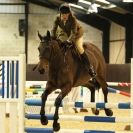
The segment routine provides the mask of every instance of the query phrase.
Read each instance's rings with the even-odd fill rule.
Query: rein
[[[63,62],[64,62],[66,67],[68,68],[68,65],[66,60],[68,48],[69,50],[72,45],[69,47],[68,46],[66,50],[65,46],[66,48],[65,44],[61,44],[63,43],[58,39],[59,40],[54,40],[52,41],[56,41],[57,44],[54,45],[54,43],[51,44],[51,52],[50,56],[51,54],[50,60],[51,62],[52,57],[55,58],[57,56],[61,57],[59,56],[63,56]],[[59,55],[60,51],[62,53]],[[59,51],[55,51],[58,50],[59,49]],[[56,45],[58,46],[55,46]],[[58,60],[57,59],[57,61],[58,61]],[[57,57],[57,58],[58,58],[58,57]]]

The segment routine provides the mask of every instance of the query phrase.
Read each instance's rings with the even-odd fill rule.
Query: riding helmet
[[[71,11],[69,4],[65,3],[63,4],[59,7],[59,9],[60,13],[65,14],[72,12]]]

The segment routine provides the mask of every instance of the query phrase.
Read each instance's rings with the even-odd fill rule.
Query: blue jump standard
[[[116,117],[105,117],[97,116],[99,117],[95,116],[81,116],[81,121],[90,122],[106,122],[115,123],[116,121]],[[26,113],[25,118],[30,119],[36,119],[36,120],[40,119],[40,115],[38,114],[27,114]],[[53,120],[53,115],[46,115],[46,116],[48,119],[49,120]],[[63,115],[62,117],[59,118],[63,119]]]
[[[41,100],[28,99],[25,101],[25,105],[26,104],[30,106],[41,106],[41,102],[42,104]],[[130,105],[131,107],[130,103],[118,103],[117,106],[118,109],[131,109],[131,108]],[[83,108],[84,107],[84,103],[82,102],[75,102],[73,106],[77,108]],[[96,104],[95,107],[98,108],[102,109],[106,107],[107,106],[105,105],[109,103],[94,103]],[[62,103],[60,107],[63,107],[63,105]]]
[[[53,129],[51,128],[25,128],[25,132],[30,133],[54,133]],[[100,131],[96,130],[84,130],[80,132],[83,133],[115,133],[115,131],[108,131],[98,130]],[[73,130],[73,129],[72,128],[72,130]]]

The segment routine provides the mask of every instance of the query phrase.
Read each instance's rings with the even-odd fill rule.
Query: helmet
[[[65,3],[63,4],[59,7],[59,9],[60,13],[64,14],[72,12],[71,11],[69,4]]]

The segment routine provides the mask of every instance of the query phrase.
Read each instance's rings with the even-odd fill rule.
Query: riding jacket
[[[69,17],[68,18],[68,19],[64,25],[63,19],[62,21],[60,15],[60,14],[56,16],[56,19],[55,19],[52,31],[53,36],[56,37],[57,37],[57,34],[56,34],[58,26],[64,33],[66,33],[68,38],[67,39],[67,40],[75,42],[76,40],[83,36],[83,29],[79,23],[78,22],[75,16],[74,16],[70,13]]]

